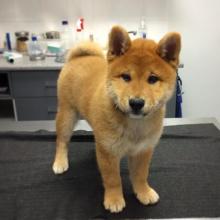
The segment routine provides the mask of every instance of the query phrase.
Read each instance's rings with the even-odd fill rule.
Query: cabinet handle
[[[47,113],[50,114],[56,114],[57,112],[56,108],[50,107],[48,108],[47,109]]]
[[[48,107],[47,111],[49,115],[50,114],[56,114],[57,112],[56,108],[54,107]]]
[[[56,89],[57,85],[57,83],[55,82],[45,82],[45,88],[50,89],[48,88],[52,88]]]

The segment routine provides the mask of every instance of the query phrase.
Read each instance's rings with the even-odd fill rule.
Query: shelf
[[[6,73],[0,73],[0,100],[11,100],[12,98],[10,94],[9,81],[8,74]]]
[[[4,99],[2,100],[0,95],[0,118],[14,118],[13,104],[12,100],[8,99]]]
[[[11,95],[7,94],[0,94],[0,100],[12,100],[12,99]]]

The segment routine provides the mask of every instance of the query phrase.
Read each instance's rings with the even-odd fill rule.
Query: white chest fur
[[[122,125],[117,128],[117,135],[111,138],[109,137],[104,138],[103,143],[105,147],[116,155],[120,157],[122,157],[126,155],[133,155],[141,151],[150,147],[155,147],[159,140],[162,132],[162,126],[160,126],[155,128],[154,124],[150,123],[148,123],[138,120],[131,120],[127,125],[126,127],[122,126]]]

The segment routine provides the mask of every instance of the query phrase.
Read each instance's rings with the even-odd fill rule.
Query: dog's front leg
[[[159,197],[155,190],[150,187],[147,181],[148,176],[149,172],[149,167],[153,152],[153,148],[147,148],[149,149],[139,152],[139,153],[129,157],[129,166],[130,176],[133,187],[133,189],[136,195],[138,200],[143,204],[145,205],[157,203],[159,201]]]
[[[103,181],[105,193],[104,191],[104,205],[105,209],[110,210],[110,212],[120,212],[125,206],[125,201],[123,195],[121,182],[120,171],[120,158],[114,155],[110,152],[109,152],[105,149],[101,145],[97,144],[96,149],[96,153],[98,165],[100,170]]]

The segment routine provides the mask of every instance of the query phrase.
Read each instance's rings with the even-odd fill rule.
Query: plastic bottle
[[[61,40],[62,41],[61,45],[62,43],[62,47],[65,51],[66,50],[68,49],[69,39],[69,35],[68,37],[69,33],[68,26],[68,21],[64,20],[62,22]]]
[[[142,15],[140,22],[138,30],[138,37],[143,38],[147,38],[147,31],[146,18],[143,16]]]
[[[73,38],[71,30],[69,26],[69,24],[67,20],[63,20],[62,23],[62,27],[61,36],[62,46],[63,50],[68,50],[71,46],[72,48],[72,44]]]
[[[29,43],[28,48],[28,53],[31,61],[32,60],[41,60],[45,59],[45,54],[42,49],[40,45],[37,40],[37,37],[36,36],[32,36],[31,42]]]

